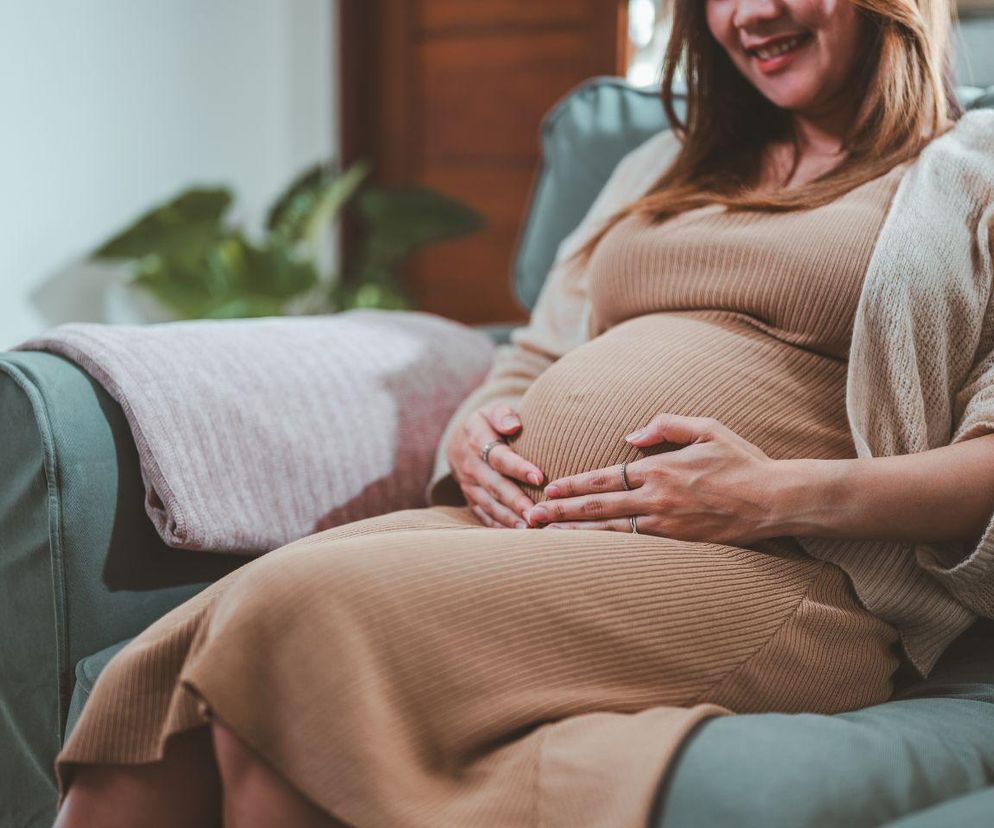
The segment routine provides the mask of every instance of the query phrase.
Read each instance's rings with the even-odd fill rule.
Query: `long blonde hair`
[[[714,203],[725,204],[729,210],[785,211],[821,206],[917,155],[929,141],[946,131],[963,112],[955,96],[948,48],[952,11],[951,0],[850,0],[867,21],[863,57],[855,71],[854,94],[861,103],[844,141],[845,158],[831,170],[798,187],[763,193],[754,190],[763,149],[774,140],[793,140],[797,165],[796,139],[791,130],[790,112],[773,104],[742,76],[709,31],[704,0],[674,0],[672,32],[664,57],[661,93],[664,111],[683,144],[671,166],[641,198],[616,213],[576,255],[585,260],[612,226],[634,214],[658,223],[681,212]],[[682,63],[686,80],[686,119],[679,119],[674,104],[674,80]]]

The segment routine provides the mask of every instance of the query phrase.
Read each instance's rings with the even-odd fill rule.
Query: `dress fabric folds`
[[[466,506],[398,511],[309,536],[248,563],[157,621],[109,662],[56,764],[62,794],[77,763],[139,763],[160,760],[168,737],[219,718],[307,797],[334,817],[354,826],[646,826],[658,784],[677,748],[698,722],[717,715],[767,710],[835,712],[886,701],[899,660],[894,629],[861,607],[842,569],[810,558],[789,540],[754,549],[608,532],[494,529],[481,526]]]

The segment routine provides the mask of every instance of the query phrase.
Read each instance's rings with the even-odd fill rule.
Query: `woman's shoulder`
[[[957,120],[952,127],[927,144],[910,166],[901,186],[903,192],[901,202],[907,204],[936,206],[942,202],[945,212],[958,209],[972,215],[977,205],[982,209],[994,203],[994,109],[970,110]]]
[[[988,107],[982,107],[966,111],[955,123],[950,132],[968,140],[986,141],[990,146],[994,146],[994,132],[992,128],[994,124],[994,108]]]
[[[671,164],[680,150],[682,143],[673,130],[667,128],[653,135],[623,156],[615,171],[615,177],[643,181],[649,178],[653,180],[663,173]]]
[[[644,162],[650,157],[667,156],[675,156],[683,144],[674,129],[666,128],[654,134],[627,154],[623,160],[634,163],[640,160]]]
[[[653,135],[626,153],[617,164],[595,203],[594,213],[611,212],[635,200],[645,193],[652,185],[669,167],[676,158],[682,143],[672,130],[666,129]]]
[[[967,111],[946,131],[926,145],[919,155],[918,164],[939,167],[955,166],[963,170],[975,170],[989,175],[994,169],[994,109],[985,108]]]

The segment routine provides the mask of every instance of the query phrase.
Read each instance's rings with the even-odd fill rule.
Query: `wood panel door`
[[[341,36],[343,59],[343,161],[372,157],[380,183],[422,183],[471,204],[486,217],[487,227],[473,237],[439,245],[420,253],[405,270],[405,283],[419,308],[469,323],[520,321],[528,316],[513,297],[511,267],[519,230],[539,158],[538,140],[541,118],[571,88],[593,75],[624,74],[627,38],[627,0],[341,0]]]

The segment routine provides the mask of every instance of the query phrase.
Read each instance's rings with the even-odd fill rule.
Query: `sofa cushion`
[[[704,721],[687,741],[660,791],[656,828],[736,828],[743,825],[762,825],[766,828],[818,827],[868,828],[994,784],[994,624],[983,619],[950,646],[927,679],[904,680],[888,703],[836,715],[763,713],[721,717]]]
[[[948,801],[886,824],[883,828],[965,828],[969,826],[985,826],[994,822],[994,784],[992,786]]]
[[[126,639],[80,660],[76,666],[75,673],[75,682],[69,708],[64,739],[68,738],[93,690],[96,681],[100,674],[110,661],[131,639]]]
[[[578,225],[617,164],[626,153],[667,126],[658,93],[636,88],[617,78],[604,77],[588,81],[571,92],[544,117],[541,133],[541,163],[533,188],[525,222],[518,242],[514,272],[516,294],[526,309],[533,307],[562,240]]]

